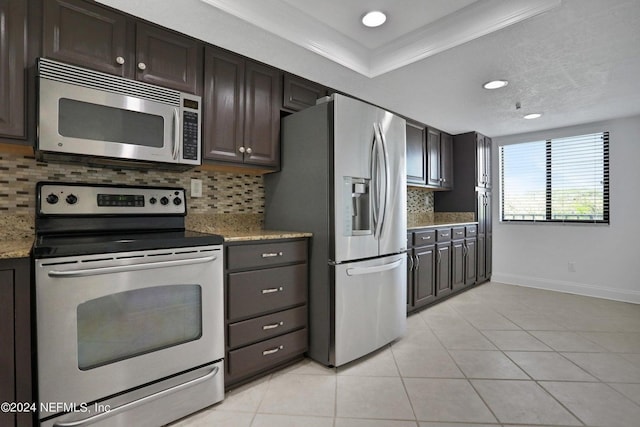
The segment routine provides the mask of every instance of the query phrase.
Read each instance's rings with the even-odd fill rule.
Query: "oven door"
[[[179,163],[180,133],[180,115],[179,104],[174,106],[141,98],[40,78],[39,82],[38,151],[105,157],[119,159],[175,163]]]
[[[209,246],[197,248],[188,248],[44,259],[35,260],[39,402],[81,403],[93,401],[222,359],[224,354],[222,246]],[[54,414],[41,411],[41,418]]]

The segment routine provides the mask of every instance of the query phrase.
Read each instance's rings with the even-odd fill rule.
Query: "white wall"
[[[493,270],[492,281],[541,288],[618,300],[640,303],[640,116],[532,133],[493,138],[493,162],[494,194],[493,219],[494,223]],[[610,131],[610,225],[517,224],[500,223],[499,146],[520,142],[591,133],[599,131]],[[569,272],[568,262],[575,262],[575,272]]]

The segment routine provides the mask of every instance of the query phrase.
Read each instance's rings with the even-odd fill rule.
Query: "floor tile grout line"
[[[391,344],[390,348],[393,359],[396,366],[396,370],[398,371],[399,377],[403,386],[404,391],[412,411],[415,420],[417,425],[419,426],[418,418],[412,401],[406,385],[405,381],[397,361],[395,353],[393,351],[393,347]]]

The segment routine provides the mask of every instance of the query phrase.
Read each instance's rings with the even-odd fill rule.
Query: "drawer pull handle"
[[[423,240],[431,240],[431,236],[424,236],[420,238]]]
[[[262,294],[268,294],[272,293],[279,292],[283,291],[283,287],[278,287],[280,288],[271,288],[261,290]]]
[[[442,233],[441,236],[445,237],[449,237],[449,233]]]
[[[263,356],[271,355],[272,354],[276,353],[284,348],[284,346],[283,345],[279,345],[281,346],[272,349],[266,350],[262,352]]]
[[[262,329],[265,330],[269,330],[277,328],[280,326],[283,326],[284,323],[281,321],[282,322],[266,325],[262,326]]]
[[[275,252],[271,253],[264,253],[262,254],[262,258],[270,258],[274,257],[283,256],[283,252]]]
[[[456,235],[463,235],[463,232],[456,232]]]

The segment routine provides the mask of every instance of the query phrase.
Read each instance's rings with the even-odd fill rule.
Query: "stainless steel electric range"
[[[159,426],[194,412],[224,399],[223,261],[222,236],[185,231],[186,202],[184,190],[179,188],[101,185],[42,182],[37,184],[36,241],[34,247],[37,326],[37,366],[40,425],[63,427],[91,425],[120,426]]]

